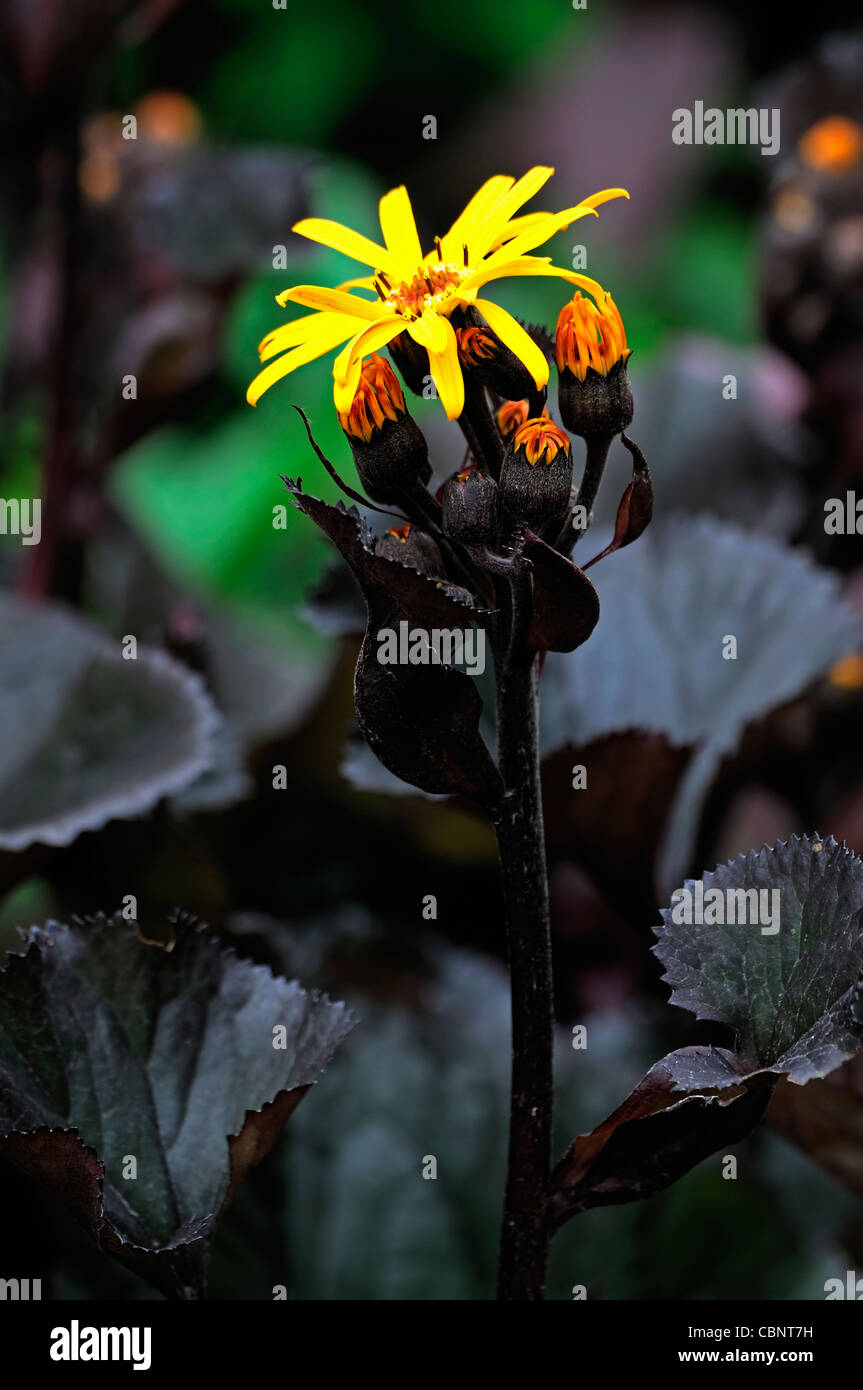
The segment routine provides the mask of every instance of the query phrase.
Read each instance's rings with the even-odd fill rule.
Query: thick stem
[[[537,660],[526,646],[524,628],[529,610],[529,579],[523,573],[512,586],[512,638],[497,667],[497,710],[499,763],[508,794],[496,828],[501,862],[512,998],[512,1075],[508,1169],[501,1235],[498,1298],[506,1300],[542,1300],[550,1235],[547,1218],[551,1148],[552,1104],[553,999],[547,877],[539,773]]]

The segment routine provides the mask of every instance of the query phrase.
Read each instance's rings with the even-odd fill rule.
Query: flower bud
[[[475,310],[467,309],[466,316],[468,321],[456,330],[459,358],[464,374],[507,400],[529,397],[539,408],[545,393],[538,393],[532,374],[524,364],[479,317]]]
[[[441,579],[445,574],[445,567],[439,548],[431,536],[411,524],[411,522],[400,528],[392,528],[376,539],[374,549],[376,554],[405,565],[431,576]]]
[[[525,398],[520,400],[506,401],[495,413],[495,418],[501,437],[505,439],[509,438],[514,431],[530,417],[529,401]]]
[[[499,432],[504,439],[508,439],[520,425],[524,424],[531,414],[529,401],[525,399],[514,401],[507,401],[494,413]],[[547,410],[543,409],[541,413],[544,418],[549,418]]]
[[[484,475],[475,465],[448,478],[440,491],[443,530],[451,539],[468,546],[483,545],[494,541],[497,530],[497,486],[492,478]]]
[[[606,294],[599,306],[578,292],[559,314],[556,332],[556,357],[559,374],[559,404],[561,419],[569,431],[582,437],[604,436],[610,437],[626,429],[633,417],[633,402],[626,364],[631,352],[626,345],[625,331],[620,314],[610,295]]]
[[[527,522],[534,529],[564,516],[568,506],[572,484],[573,464],[570,440],[564,431],[546,416],[537,416],[527,420],[515,430],[502,466],[499,488],[500,499],[514,520]]]
[[[372,354],[363,364],[359,385],[349,411],[338,416],[351,448],[358,474],[368,496],[379,503],[396,503],[402,489],[413,485],[417,478],[424,484],[432,477],[426,442],[419,428],[407,412],[401,388],[389,363],[377,354]]]

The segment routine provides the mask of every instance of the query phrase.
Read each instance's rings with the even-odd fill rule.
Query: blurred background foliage
[[[445,228],[485,176],[554,163],[549,207],[612,184],[629,187],[632,201],[612,203],[544,248],[565,265],[583,240],[587,266],[621,306],[634,355],[635,435],[647,448],[663,510],[698,510],[818,550],[811,524],[829,487],[859,464],[859,422],[841,448],[811,408],[825,389],[802,351],[767,346],[762,301],[776,182],[798,174],[748,148],[674,146],[670,111],[699,97],[722,108],[763,102],[784,65],[808,60],[825,33],[856,18],[850,4],[788,12],[736,3],[695,6],[496,0],[420,5],[207,0],[69,5],[66,17],[14,0],[5,19],[0,121],[10,151],[3,170],[0,322],[4,343],[0,496],[44,496],[62,522],[33,554],[0,537],[0,578],[6,586],[77,607],[113,637],[133,630],[199,670],[233,734],[212,776],[138,821],[95,824],[68,847],[0,854],[0,940],[14,947],[16,927],[57,914],[112,909],[133,890],[146,917],[178,905],[201,916],[251,956],[351,1000],[364,1021],[236,1201],[215,1246],[212,1296],[267,1299],[277,1283],[304,1298],[486,1298],[492,1286],[505,1131],[508,1024],[492,834],[469,811],[340,773],[351,722],[352,621],[309,622],[307,603],[330,557],[316,530],[291,506],[276,529],[284,472],[330,500],[338,493],[309,449],[292,401],[303,405],[323,449],[352,484],[357,477],[332,407],[331,358],[309,365],[248,408],[258,340],[285,317],[273,296],[292,282],[335,284],[354,272],[344,258],[291,236],[290,224],[309,210],[375,236],[380,193],[405,181],[426,234]],[[858,1201],[766,1129],[739,1148],[740,1180],[723,1182],[718,1155],[651,1202],[581,1216],[556,1244],[551,1293],[563,1299],[580,1283],[596,1298],[821,1298],[824,1279],[863,1257]],[[655,901],[609,899],[564,832],[556,831],[553,878],[560,1057],[560,1143],[600,1122],[658,1055],[690,1040],[689,1020],[671,1016],[648,948]],[[814,822],[863,849],[860,756],[846,757],[863,683],[851,673],[791,706],[764,691],[765,722],[752,726],[707,797],[694,868]],[[53,1297],[148,1297],[134,1277],[104,1263],[53,1208],[22,1225],[24,1182],[10,1174],[0,1191],[5,1266],[51,1279]],[[501,302],[528,321],[554,324],[562,294],[555,281],[530,280],[501,287]],[[434,402],[414,402],[440,475],[458,466],[463,445]],[[782,130],[834,112],[822,83],[820,108],[790,93]],[[715,383],[739,364],[741,397],[733,424]],[[585,1054],[569,1048],[567,1028],[587,1019],[591,1042]],[[636,877],[612,834],[603,862]],[[610,754],[608,791],[626,801],[626,780]],[[422,1155],[438,1156],[438,1182],[420,1180]],[[139,140],[123,143],[120,123],[136,112]],[[121,399],[124,374],[138,375],[138,401]],[[437,895],[437,921],[421,920],[422,897]],[[288,768],[288,790],[272,791],[273,765]],[[844,555],[819,553],[822,564],[848,571]],[[437,118],[437,139],[421,137],[427,115]]]

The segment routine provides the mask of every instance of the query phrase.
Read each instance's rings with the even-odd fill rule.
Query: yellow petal
[[[355,329],[355,321],[344,320],[337,330],[334,325],[328,335],[317,336],[305,344],[278,357],[266,367],[254,378],[247,391],[247,399],[250,404],[256,405],[262,394],[276,382],[297,368],[321,356],[333,347],[344,341]]]
[[[332,327],[326,336],[314,339],[307,343],[296,348],[285,354],[290,363],[291,370],[313,360],[342,343],[352,335],[356,335],[356,322],[346,320],[341,325]]]
[[[350,408],[358,387],[364,358],[388,343],[404,329],[404,321],[396,315],[382,322],[370,325],[354,336],[335,360],[333,370],[337,408],[344,411]],[[346,399],[347,405],[339,404]]]
[[[610,188],[598,192],[586,198],[581,200],[581,205],[593,208],[597,207],[609,200],[620,197],[626,198],[628,201],[630,196],[627,190],[623,188]]]
[[[523,234],[541,226],[550,218],[560,219],[556,230],[561,230],[579,218],[595,210],[599,206],[612,198],[621,197],[629,198],[628,192],[620,187],[601,191],[586,198],[570,209],[555,214],[537,212],[511,218],[498,230],[493,242],[488,247],[488,251],[495,251],[506,245],[509,250],[519,254],[540,244],[542,237],[532,241],[526,239],[516,247],[514,242]],[[548,231],[546,237],[552,235],[554,231]]]
[[[428,310],[422,316],[406,325],[410,336],[419,344],[431,352],[439,353],[445,350],[448,339],[446,331],[448,324],[444,317]]]
[[[334,381],[333,398],[336,411],[341,414],[349,414],[352,405],[359,379],[359,371],[355,380],[350,383],[341,383]]]
[[[480,298],[475,301],[476,307],[496,334],[527,368],[533,378],[537,388],[545,387],[549,378],[548,362],[541,350],[521,325],[504,309],[489,301]]]
[[[503,261],[485,266],[467,279],[460,287],[462,294],[475,289],[495,279],[545,276],[561,278],[586,290],[593,296],[604,295],[604,290],[599,283],[581,274],[552,265],[549,257],[537,257],[528,256],[509,261]]]
[[[355,288],[375,290],[375,276],[368,276],[348,280],[340,283],[336,288],[345,291]]]
[[[539,224],[552,214],[545,212],[534,212],[510,219],[500,233],[495,246],[503,244],[504,240],[515,236]]]
[[[405,186],[400,186],[386,194],[379,202],[380,225],[389,251],[395,259],[404,265],[406,277],[412,274],[422,261],[422,250],[409,197]]]
[[[591,278],[577,272],[566,270],[550,265],[547,273],[554,274],[585,290],[592,296],[601,302],[606,292],[600,284]]]
[[[595,210],[584,206],[567,209],[559,213],[542,215],[527,228],[522,228],[518,234],[507,241],[487,259],[487,263],[504,258],[512,259],[532,250],[580,218],[586,215],[598,215]],[[505,233],[508,238],[513,225],[512,221],[505,227]]]
[[[375,320],[381,317],[384,308],[379,301],[372,301],[331,288],[308,285],[302,285],[288,289],[277,296],[277,301],[283,308],[287,302],[295,302],[310,308],[333,311],[353,316],[362,320]]]
[[[470,247],[474,258],[485,253],[505,224],[518,210],[526,202],[539,191],[553,174],[554,168],[546,166],[536,166],[523,176],[493,205],[481,226],[477,228],[475,236],[477,245]]]
[[[309,218],[299,222],[291,229],[296,233],[340,252],[375,269],[391,270],[396,274],[398,269],[394,258],[389,251],[364,236],[341,224],[327,219]]]
[[[513,241],[523,233],[538,227],[551,218],[569,218],[561,224],[565,226],[590,212],[595,212],[591,198],[582,203],[557,214],[537,212],[510,219],[499,232],[495,244],[490,250],[497,250],[506,243],[511,246]]]
[[[327,335],[335,328],[337,322],[345,324],[347,329],[345,337],[356,331],[356,322],[353,316],[339,315],[324,311],[307,315],[293,322],[281,325],[270,331],[259,344],[258,350],[262,360],[272,357],[274,354]]]
[[[509,218],[526,202],[540,190],[554,173],[554,166],[535,166],[518,180],[493,209],[494,215]]]
[[[286,357],[276,361],[265,368],[255,377],[248,387],[246,395],[247,402],[252,406],[256,406],[261,396],[277,381],[290,372],[291,367]]]
[[[439,352],[429,351],[429,360],[430,372],[435,383],[439,397],[450,420],[458,418],[464,409],[464,381],[459,360],[456,336],[451,324],[446,318],[439,318],[444,330],[446,341],[444,348]]]
[[[475,228],[487,217],[490,210],[514,184],[514,179],[510,176],[496,175],[487,180],[470,200],[464,209],[441,240],[443,254],[446,260],[461,259],[462,246],[466,242],[470,245]]]

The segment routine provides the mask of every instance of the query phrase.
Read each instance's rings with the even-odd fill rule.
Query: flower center
[[[409,320],[417,319],[427,310],[437,308],[471,271],[468,267],[459,267],[451,263],[440,263],[420,267],[409,281],[403,281],[397,286],[393,287],[384,273],[378,271],[375,283],[379,296],[385,305]]]

